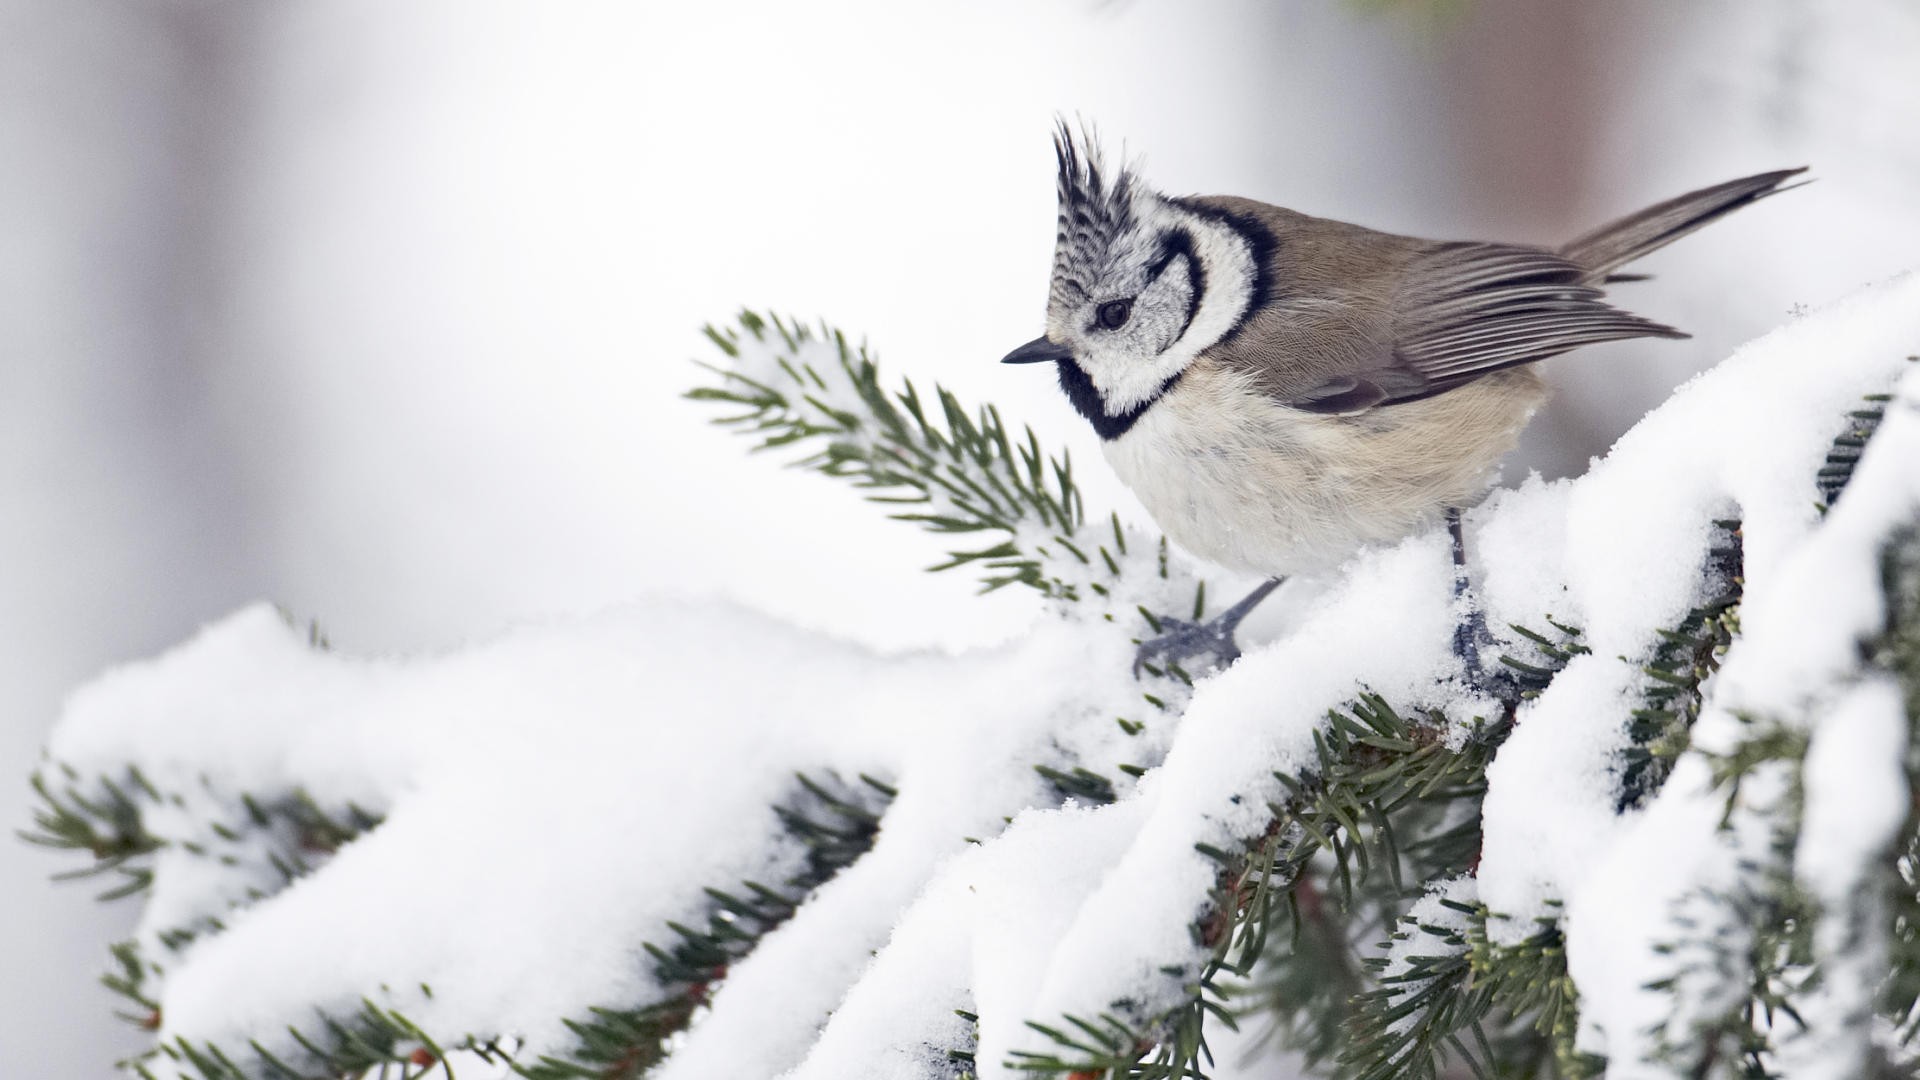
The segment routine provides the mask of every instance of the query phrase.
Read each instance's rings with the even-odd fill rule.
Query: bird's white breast
[[[1471,503],[1484,492],[1497,459],[1512,446],[1522,425],[1544,395],[1537,377],[1527,369],[1512,369],[1424,401],[1405,403],[1352,416],[1325,416],[1282,407],[1250,387],[1242,377],[1203,361],[1197,363],[1124,434],[1104,444],[1107,459],[1173,541],[1202,558],[1238,570],[1274,576],[1320,572],[1338,564],[1363,545],[1394,541],[1433,521],[1444,508]]]

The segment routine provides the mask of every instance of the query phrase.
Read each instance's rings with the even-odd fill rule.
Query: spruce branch
[[[291,1028],[272,1047],[258,1037],[243,1048],[173,1039],[122,1065],[140,1077],[155,1080],[152,1061],[164,1057],[173,1070],[198,1080],[334,1080],[384,1070],[380,1075],[422,1078],[437,1069],[451,1049],[507,1065],[529,1080],[634,1080],[665,1059],[673,1037],[689,1024],[729,967],[796,912],[812,891],[865,852],[877,834],[880,816],[897,792],[885,781],[862,774],[851,783],[827,772],[816,776],[796,774],[794,792],[774,810],[787,838],[803,848],[797,872],[772,884],[748,880],[729,888],[705,888],[705,914],[697,925],[669,922],[664,945],[642,942],[660,997],[638,1007],[599,1007],[561,1021],[576,1041],[567,1052],[521,1061],[512,1040],[500,1035],[471,1034],[439,1043],[402,1011],[366,999],[347,1009],[319,1009],[316,1023]],[[152,967],[130,943],[113,950],[120,967],[106,981],[140,1010],[126,1018],[149,1029],[160,1026],[159,1004],[144,993]],[[196,935],[183,932],[174,943],[182,947]],[[420,994],[431,999],[432,988],[422,985]]]
[[[1723,520],[1714,523],[1723,535],[1710,549],[1704,577],[1709,598],[1691,609],[1678,625],[1661,631],[1653,655],[1641,669],[1647,679],[1641,703],[1631,710],[1627,731],[1629,743],[1623,755],[1617,811],[1622,812],[1643,805],[1664,783],[1676,760],[1690,746],[1690,732],[1704,705],[1706,680],[1715,672],[1738,631],[1739,606],[1744,592],[1743,540],[1739,521]]]
[[[1348,1024],[1354,1035],[1343,1056],[1358,1080],[1386,1080],[1400,1076],[1412,1080],[1435,1080],[1450,1055],[1472,1064],[1479,1075],[1491,1051],[1476,1057],[1461,1037],[1471,1031],[1484,1044],[1479,1025],[1491,1006],[1489,993],[1470,985],[1471,966],[1462,917],[1475,914],[1475,906],[1437,896],[1438,905],[1449,918],[1425,919],[1409,914],[1393,937],[1402,954],[1368,959],[1368,967],[1377,987],[1354,996],[1355,1013]]]
[[[1863,644],[1861,668],[1831,686],[1806,688],[1808,705],[1775,713],[1735,711],[1736,732],[1730,743],[1702,750],[1714,783],[1724,797],[1723,827],[1738,817],[1765,830],[1765,849],[1744,859],[1739,877],[1727,887],[1702,889],[1683,897],[1675,920],[1687,933],[1660,946],[1673,969],[1653,986],[1679,997],[1691,985],[1738,983],[1744,992],[1706,1015],[1669,1023],[1660,1030],[1659,1051],[1670,1065],[1700,1074],[1773,1075],[1809,1029],[1802,1004],[1832,978],[1836,941],[1845,953],[1876,955],[1883,949],[1889,965],[1876,993],[1876,1012],[1888,1025],[1896,1048],[1907,1047],[1914,1035],[1913,928],[1920,911],[1912,860],[1920,847],[1920,803],[1908,811],[1897,842],[1858,870],[1862,886],[1845,899],[1821,901],[1795,867],[1797,846],[1807,813],[1806,763],[1827,713],[1854,683],[1878,671],[1893,676],[1906,702],[1904,774],[1909,792],[1920,791],[1920,664],[1915,664],[1913,640],[1920,635],[1920,519],[1882,539],[1880,587],[1888,616],[1877,641]],[[1864,448],[1884,417],[1889,395],[1870,395],[1869,407],[1850,414],[1819,475],[1823,512],[1843,496]],[[1841,1019],[1871,1069],[1892,1070],[1864,1012]],[[1711,670],[1738,629],[1737,609],[1729,607],[1716,634],[1711,622],[1693,627],[1713,639]]]
[[[140,1058],[120,1063],[143,1080],[160,1080],[152,1067],[165,1058],[171,1074],[201,1080],[338,1080],[369,1075],[421,1080],[436,1072],[445,1075],[444,1064],[450,1051],[464,1052],[490,1064],[510,1064],[511,1052],[498,1041],[467,1040],[444,1047],[401,1013],[365,999],[355,1009],[337,1017],[323,1013],[318,1021],[305,1027],[290,1027],[286,1033],[294,1049],[277,1052],[255,1038],[243,1051],[179,1038],[163,1042]]]
[[[1441,740],[1443,717],[1401,712],[1378,695],[1365,694],[1332,713],[1316,740],[1316,764],[1298,776],[1275,776],[1283,792],[1266,835],[1240,855],[1206,850],[1222,867],[1208,916],[1195,927],[1196,938],[1213,949],[1182,1006],[1147,1023],[1127,1023],[1112,1016],[1033,1026],[1057,1044],[1050,1054],[1019,1053],[1012,1066],[1053,1075],[1080,1073],[1149,1080],[1204,1074],[1204,1026],[1257,964],[1265,973],[1254,986],[1291,1046],[1345,1078],[1436,1077],[1457,1066],[1484,1075],[1591,1077],[1604,1065],[1572,1045],[1578,1006],[1556,920],[1546,920],[1532,936],[1515,945],[1495,946],[1487,937],[1485,908],[1455,904],[1462,925],[1403,924],[1421,884],[1472,872],[1478,862],[1486,767],[1515,722],[1511,710],[1456,740]],[[1737,524],[1725,523],[1728,541],[1716,549],[1702,577],[1719,590],[1670,629],[1648,664],[1647,701],[1638,715],[1662,710],[1682,735],[1699,712],[1701,688],[1737,627],[1739,545]],[[1574,658],[1588,653],[1579,628],[1548,621],[1546,632],[1515,626],[1528,655],[1502,657],[1523,692],[1538,693]],[[1390,972],[1360,948],[1365,929],[1400,924],[1399,934],[1427,942],[1411,966]],[[1651,790],[1666,778],[1664,763],[1637,741],[1645,755],[1639,778]],[[1679,750],[1661,748],[1666,762]]]
[[[234,868],[255,860],[269,864],[281,886],[311,871],[316,862],[380,823],[381,815],[349,802],[329,810],[300,788],[270,800],[245,793],[230,797],[205,783],[197,804],[209,807],[202,812],[203,835],[163,840],[145,826],[145,811],[164,802],[180,803],[181,793],[161,793],[136,766],[117,779],[103,775],[86,780],[62,764],[57,783],[47,767],[35,772],[30,781],[40,802],[32,829],[17,832],[23,840],[42,847],[85,851],[93,857],[92,865],[56,876],[62,880],[116,873],[123,880],[98,898],[110,901],[143,892],[152,882],[147,857],[164,848],[175,848]],[[266,893],[256,889],[249,899],[261,899]]]
[[[794,464],[849,482],[869,500],[894,508],[889,516],[950,538],[954,545],[934,571],[964,568],[978,575],[984,592],[1018,583],[1065,602],[1098,600],[1109,616],[1131,614],[1138,606],[1168,611],[1171,596],[1195,593],[1201,583],[1168,561],[1164,542],[1122,524],[1116,514],[1090,522],[1067,454],[1047,454],[1031,427],[1013,431],[992,405],[970,410],[951,392],[936,385],[930,398],[907,380],[891,391],[882,383],[878,362],[839,331],[743,311],[732,326],[706,328],[706,335],[729,360],[725,365],[701,364],[715,379],[686,393],[689,399],[734,407],[714,421],[753,439],[756,450],[795,449],[804,453]]]
[[[1549,1074],[1570,1080],[1598,1077],[1605,1069],[1605,1060],[1578,1050],[1574,1043],[1578,1012],[1578,992],[1568,971],[1565,944],[1557,915],[1539,920],[1536,932],[1516,944],[1494,945],[1486,931],[1494,915],[1482,904],[1470,919],[1468,933],[1475,981],[1487,990],[1496,1009],[1507,1020],[1493,1037],[1496,1052],[1492,1063],[1508,1067],[1521,1076]]]
[[[165,844],[145,829],[136,795],[158,797],[137,768],[129,769],[124,785],[102,777],[91,792],[81,791],[78,773],[63,764],[59,768],[62,778],[57,790],[45,767],[35,772],[29,780],[40,803],[34,813],[34,827],[16,833],[24,842],[58,850],[80,850],[90,855],[94,862],[80,869],[56,875],[56,880],[68,880],[116,873],[120,881],[98,896],[100,900],[113,900],[141,892],[151,886],[152,872],[141,860]]]
[[[1192,934],[1199,960],[1167,968],[1148,1000],[1178,1003],[1153,1014],[1129,997],[1098,1013],[1029,1024],[1054,1045],[1004,1063],[1032,1073],[1151,1080],[1206,1076],[1212,1024],[1235,1025],[1253,994],[1277,1016],[1287,1043],[1339,1078],[1595,1076],[1606,1064],[1575,1048],[1579,1004],[1557,903],[1524,940],[1495,944],[1487,928],[1497,916],[1475,898],[1487,766],[1516,723],[1513,707],[1464,731],[1433,710],[1362,691],[1319,724],[1311,764],[1240,794],[1269,813],[1266,829],[1245,844],[1195,847],[1215,868]],[[1876,1047],[1875,1067],[1890,1076],[1920,1031],[1920,800],[1865,880],[1871,904],[1822,906],[1793,867],[1814,717],[1743,715],[1737,738],[1710,752],[1691,745],[1723,656],[1739,637],[1744,574],[1741,524],[1720,522],[1725,535],[1698,570],[1700,603],[1633,664],[1644,678],[1626,715],[1617,812],[1628,813],[1656,797],[1681,752],[1701,754],[1725,794],[1729,819],[1756,788],[1771,846],[1741,865],[1735,887],[1689,894],[1686,901],[1750,932],[1718,938],[1679,919],[1670,978],[1653,986],[1682,1000],[1689,979],[1733,987],[1666,1031],[1669,1065],[1701,1075],[1769,1075],[1826,973],[1817,934],[1838,924],[1887,951],[1893,965],[1873,1004],[1893,1036]],[[1192,587],[1196,617],[1205,592],[1167,559],[1166,544],[1086,513],[1065,457],[1046,457],[1031,430],[1016,436],[992,408],[970,410],[945,390],[884,389],[874,361],[839,335],[748,313],[708,336],[733,362],[688,396],[742,410],[720,418],[768,449],[792,448],[801,465],[847,481],[904,520],[952,540],[941,569],[969,568],[987,592],[1017,582],[1049,598],[1054,615],[1097,623],[1165,609],[1167,597]],[[808,902],[811,892],[869,851],[896,790],[884,779],[801,773],[773,811],[785,878],[698,884],[685,913],[639,944],[650,979],[642,996],[564,1019],[572,1046],[526,1062],[506,1038],[467,1033],[439,1044],[400,1010],[347,994],[284,1038],[221,1047],[174,1037],[126,1068],[148,1078],[158,1069],[204,1080],[424,1076],[462,1050],[535,1080],[636,1080],[661,1062],[731,968]],[[161,792],[136,770],[104,779],[49,765],[33,781],[42,805],[26,840],[89,853],[92,872],[118,876],[108,898],[148,887],[153,856],[172,849],[237,868],[250,859],[274,870],[235,907],[263,899],[381,821],[356,805],[321,807],[299,790],[272,800]],[[1920,791],[1920,520],[1883,549],[1884,633],[1860,643],[1860,675],[1897,680],[1907,696],[1907,783]],[[1573,659],[1591,653],[1580,629],[1546,620],[1546,630],[1519,626],[1503,665],[1522,697],[1544,691]],[[1112,803],[1146,766],[1077,760],[1085,746],[1031,767],[1060,799]],[[133,942],[115,947],[107,984],[132,1005],[129,1021],[160,1029],[157,958]],[[1826,506],[1840,499],[1891,398],[1881,395],[1850,415],[1817,480]],[[154,937],[170,953],[223,928],[222,910]],[[190,837],[155,835],[152,808],[169,801],[199,819]],[[1144,693],[1149,705],[1177,714],[1188,681],[1175,669]],[[957,1078],[972,1078],[976,1045],[927,1049]],[[1118,717],[1127,736],[1143,726]]]
[[[1902,841],[1885,883],[1890,974],[1879,995],[1878,1014],[1889,1023],[1897,1049],[1907,1057],[1910,1065],[1920,1058],[1920,796],[1916,796],[1901,831]],[[1919,522],[1889,543],[1882,561],[1883,587],[1889,602],[1886,630],[1874,650],[1874,662],[1898,679],[1906,700],[1909,740],[1904,768],[1910,792],[1920,793],[1920,526]]]
[[[100,977],[102,984],[129,1006],[116,1014],[136,1027],[158,1027],[158,1006],[151,986],[167,965],[200,938],[226,929],[226,915],[263,899],[310,872],[343,844],[380,824],[381,816],[351,803],[329,810],[299,788],[271,800],[244,794],[231,799],[205,782],[196,796],[201,833],[166,840],[147,828],[146,814],[163,805],[184,806],[183,792],[162,792],[135,766],[118,778],[103,776],[86,779],[67,765],[42,767],[30,780],[41,805],[36,809],[33,828],[18,833],[27,842],[46,847],[85,851],[94,859],[89,865],[56,875],[56,880],[82,879],[111,873],[118,882],[96,897],[105,902],[145,893],[153,883],[152,856],[171,849],[218,864],[226,876],[251,882],[217,910],[203,912],[190,922],[149,931],[141,941],[122,941],[110,947],[115,966]]]
[[[898,794],[890,783],[861,773],[852,783],[828,772],[815,776],[795,774],[796,789],[774,810],[787,838],[805,846],[801,868],[785,880],[771,883],[748,880],[726,889],[707,886],[705,924],[668,923],[671,944],[641,943],[652,962],[654,980],[665,991],[661,999],[638,1007],[601,1007],[565,1022],[576,1044],[563,1055],[543,1055],[535,1062],[513,1062],[514,1071],[528,1080],[636,1080],[667,1057],[672,1038],[688,1026],[733,964],[748,955],[761,940],[797,912],[810,893],[872,848],[885,809]]]
[[[1352,912],[1361,909],[1370,888],[1400,901],[1409,885],[1440,871],[1429,860],[1453,860],[1449,873],[1465,873],[1478,847],[1477,803],[1484,790],[1484,769],[1511,724],[1511,716],[1477,728],[1452,745],[1440,737],[1444,718],[1422,713],[1404,716],[1379,695],[1365,694],[1344,709],[1331,711],[1316,741],[1316,764],[1297,776],[1275,774],[1279,800],[1268,804],[1274,816],[1263,835],[1239,854],[1204,846],[1198,850],[1219,865],[1212,901],[1192,932],[1210,954],[1197,973],[1168,973],[1188,980],[1185,1002],[1158,1017],[1131,1022],[1114,1015],[1064,1018],[1058,1025],[1029,1024],[1056,1044],[1050,1053],[1016,1051],[1008,1067],[1048,1074],[1101,1073],[1130,1080],[1158,1080],[1203,1075],[1209,1064],[1204,1030],[1210,1021],[1233,1023],[1227,980],[1245,980],[1268,953],[1277,926],[1302,926],[1302,908],[1324,898],[1299,888],[1318,859],[1325,859],[1326,900]],[[1455,802],[1475,804],[1471,844],[1403,845],[1398,837],[1422,835],[1400,824],[1448,818]]]

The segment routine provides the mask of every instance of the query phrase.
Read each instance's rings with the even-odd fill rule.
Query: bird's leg
[[[1486,624],[1484,612],[1477,600],[1470,598],[1470,581],[1466,557],[1461,511],[1457,508],[1449,508],[1445,513],[1451,544],[1453,571],[1453,596],[1457,604],[1465,600],[1465,609],[1455,626],[1452,645],[1455,656],[1462,662],[1470,682],[1477,686],[1485,684],[1485,675],[1479,659],[1480,648],[1492,640]]]
[[[1158,616],[1159,634],[1139,644],[1133,667],[1136,678],[1148,663],[1176,666],[1193,657],[1206,655],[1214,657],[1216,667],[1223,667],[1239,657],[1240,651],[1235,641],[1237,627],[1251,611],[1286,579],[1277,577],[1260,584],[1239,601],[1213,618],[1205,621],[1191,621],[1169,616]]]

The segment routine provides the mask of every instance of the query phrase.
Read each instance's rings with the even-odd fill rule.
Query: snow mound
[[[1502,644],[1483,651],[1485,667],[1526,648],[1508,625],[1576,627],[1579,644],[1540,692],[1512,706],[1469,680],[1450,646],[1459,616],[1443,534],[1359,555],[1286,633],[1193,689],[1149,682],[1167,711],[1143,710],[1128,631],[1113,615],[1175,591],[1168,578],[1115,564],[1094,604],[1055,603],[1025,638],[988,652],[884,658],[728,607],[649,603],[575,622],[532,627],[444,656],[363,660],[332,654],[267,606],[237,612],[161,658],[109,672],[71,696],[41,777],[63,806],[104,812],[152,874],[128,976],[155,1005],[152,1074],[207,1075],[215,1053],[308,1061],[344,1028],[404,1061],[413,1049],[527,1063],[578,1059],[581,1026],[610,1010],[662,1026],[662,1079],[1001,1077],[1057,1051],[1063,1018],[1097,1018],[1152,1035],[1232,951],[1202,928],[1221,905],[1223,863],[1272,839],[1297,782],[1318,769],[1333,711],[1374,693],[1456,749],[1496,721],[1511,729],[1486,772],[1482,852],[1472,872],[1407,896],[1412,915],[1465,933],[1460,908],[1481,903],[1492,948],[1516,944],[1558,920],[1581,1001],[1580,1047],[1609,1057],[1615,1076],[1670,1075],[1661,1037],[1725,1005],[1725,986],[1699,985],[1684,1008],[1650,985],[1672,974],[1672,943],[1699,919],[1688,899],[1734,887],[1755,861],[1775,857],[1792,776],[1761,770],[1730,800],[1714,769],[1765,718],[1805,737],[1804,826],[1788,867],[1822,908],[1823,994],[1798,1045],[1808,1075],[1848,1075],[1865,1050],[1847,1040],[1885,953],[1850,951],[1875,916],[1859,885],[1906,818],[1906,725],[1898,686],[1864,670],[1859,647],[1885,623],[1879,553],[1920,512],[1920,373],[1908,374],[1844,497],[1823,517],[1813,480],[1846,412],[1894,384],[1920,341],[1920,278],[1907,277],[1783,328],[1683,388],[1582,478],[1500,492],[1467,517],[1473,583]],[[1626,720],[1664,635],[1728,584],[1713,567],[1737,521],[1741,630],[1697,705],[1700,719],[1665,784],[1633,796],[1621,766],[1634,745]],[[788,361],[834,371],[846,347],[785,337],[736,341],[750,377],[771,384]],[[1028,547],[1057,541],[1058,521],[1014,530]],[[857,392],[821,378],[823,396]]]

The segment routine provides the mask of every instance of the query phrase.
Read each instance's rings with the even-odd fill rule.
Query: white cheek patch
[[[1107,414],[1119,417],[1150,402],[1203,350],[1221,340],[1237,325],[1251,301],[1255,272],[1253,245],[1230,226],[1150,196],[1137,200],[1136,208],[1146,235],[1157,235],[1167,228],[1183,228],[1192,236],[1197,269],[1204,289],[1197,310],[1182,335],[1157,356],[1145,357],[1122,341],[1083,338],[1075,355],[1098,391]],[[1142,327],[1159,332],[1144,336],[1161,340],[1169,331],[1154,327]]]

